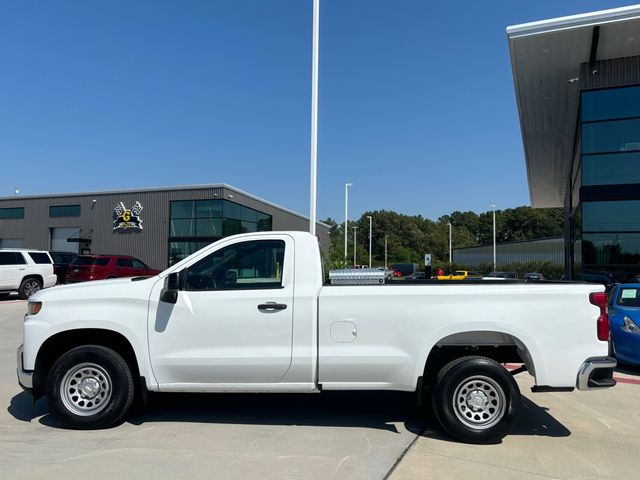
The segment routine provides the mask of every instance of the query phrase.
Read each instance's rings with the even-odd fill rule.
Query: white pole
[[[371,253],[372,247],[372,217],[370,216],[366,216],[369,220],[369,268],[373,267],[372,266],[372,251]]]
[[[450,267],[451,269],[452,263],[452,225],[450,222],[447,224],[449,228],[449,261]]]
[[[496,220],[495,211],[496,205],[489,205],[492,207],[493,211],[493,270],[496,271]]]
[[[357,237],[357,226],[355,226],[353,227],[354,233],[354,247],[353,266],[355,267],[357,263],[356,260],[356,255]]]
[[[388,235],[385,235],[385,271],[387,268],[387,249]]]
[[[311,154],[310,177],[310,233],[315,235],[316,231],[316,203],[317,171],[317,129],[318,107],[318,58],[319,36],[319,14],[320,0],[313,0],[313,19],[312,74],[312,88],[311,129]]]
[[[344,261],[346,265],[348,250],[347,242],[348,240],[348,187],[353,185],[353,183],[345,183],[345,211],[344,234]]]

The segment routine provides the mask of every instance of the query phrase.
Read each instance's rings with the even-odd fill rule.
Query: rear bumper
[[[590,357],[582,365],[577,376],[577,388],[580,390],[588,390],[612,387],[617,383],[613,378],[613,373],[617,363],[616,359],[611,357]]]
[[[31,392],[33,388],[33,372],[24,370],[23,365],[23,345],[20,345],[17,350],[17,374],[19,385],[26,391]]]
[[[56,285],[58,279],[56,274],[51,274],[53,275],[48,275],[44,276],[43,281],[43,288],[48,288],[53,286]]]

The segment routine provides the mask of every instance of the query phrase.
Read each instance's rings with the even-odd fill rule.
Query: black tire
[[[26,300],[42,288],[42,282],[35,278],[27,278],[23,279],[18,290],[19,298]]]
[[[130,369],[123,357],[113,350],[102,346],[90,345],[75,348],[65,353],[55,362],[47,378],[47,394],[49,407],[52,413],[66,426],[77,429],[98,429],[111,427],[120,423],[130,408],[134,398],[134,384]]]
[[[443,367],[437,376],[432,397],[432,405],[437,419],[446,432],[454,438],[467,443],[481,444],[496,443],[509,433],[515,424],[520,410],[521,400],[519,389],[512,375],[496,361],[485,357],[462,357],[451,362]]]

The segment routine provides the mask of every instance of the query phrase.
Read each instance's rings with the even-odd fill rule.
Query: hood
[[[61,285],[41,290],[34,294],[29,300],[34,301],[69,300],[80,300],[94,298],[112,298],[116,299],[121,298],[128,298],[139,296],[144,290],[148,291],[160,279],[156,276],[147,278],[139,277],[119,278],[84,282],[80,283]]]

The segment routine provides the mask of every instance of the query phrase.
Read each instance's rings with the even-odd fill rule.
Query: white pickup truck
[[[64,286],[39,292],[30,298],[24,322],[24,341],[17,351],[19,384],[36,398],[46,395],[51,412],[73,428],[105,428],[122,421],[137,394],[144,400],[149,392],[288,392],[311,393],[323,390],[391,390],[415,392],[432,405],[438,420],[450,435],[462,441],[477,443],[495,442],[509,432],[519,413],[520,395],[516,382],[500,362],[520,362],[535,379],[534,392],[612,387],[615,360],[607,356],[609,332],[605,295],[600,286],[574,283],[474,282],[423,282],[388,285],[324,286],[318,239],[304,232],[264,232],[231,236],[206,247],[154,277],[110,280]]]

